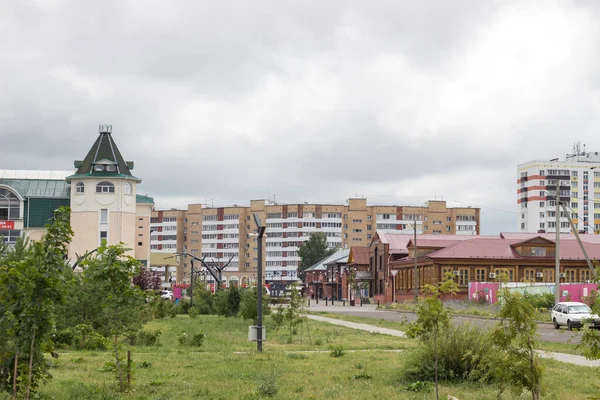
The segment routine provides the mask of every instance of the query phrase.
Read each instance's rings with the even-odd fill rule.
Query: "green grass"
[[[173,319],[155,320],[146,325],[145,330],[162,330],[161,347],[132,347],[135,367],[133,391],[124,395],[117,395],[115,391],[116,383],[114,373],[98,371],[112,356],[111,352],[60,351],[51,372],[54,378],[40,390],[41,399],[148,399],[260,399],[272,394],[274,399],[337,399],[360,398],[387,399],[431,399],[432,393],[409,392],[402,389],[410,382],[401,382],[399,374],[405,355],[416,343],[411,340],[359,331],[314,321],[309,322],[313,343],[299,344],[299,337],[294,335],[294,344],[286,344],[286,334],[280,330],[278,335],[269,326],[264,354],[256,353],[254,343],[247,341],[247,321],[205,315],[191,320],[185,315]],[[597,369],[580,367],[543,359],[546,372],[547,399],[584,399],[596,392]],[[450,385],[442,384],[440,393],[445,397],[450,394],[462,399],[497,399],[495,387],[471,384]],[[176,337],[184,333],[206,333],[204,345],[199,348],[179,346]],[[344,350],[338,358],[330,356],[331,351],[336,348]],[[531,398],[525,392],[520,397],[508,393],[505,398]],[[407,349],[401,352],[379,351],[374,349]]]

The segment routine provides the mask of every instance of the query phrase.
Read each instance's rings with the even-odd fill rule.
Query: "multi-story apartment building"
[[[182,250],[205,260],[222,266],[229,263],[224,274],[226,280],[244,285],[251,283],[256,277],[258,255],[253,214],[257,215],[266,227],[266,236],[263,242],[265,275],[266,282],[288,282],[298,279],[298,268],[300,264],[299,246],[315,232],[323,232],[327,237],[327,245],[331,248],[349,248],[354,245],[369,245],[376,231],[412,233],[414,223],[418,233],[478,235],[480,230],[480,213],[478,208],[448,208],[445,201],[430,201],[424,206],[369,206],[365,198],[354,198],[341,205],[313,204],[276,204],[261,200],[252,200],[249,206],[235,206],[218,208],[205,208],[199,204],[190,204],[187,211],[180,211],[184,224],[182,232],[171,245],[182,244]],[[184,259],[180,263],[177,278],[179,282],[189,282],[191,262]],[[159,246],[158,242],[153,241],[151,246]],[[194,268],[200,268],[197,262]]]
[[[572,154],[568,154],[564,159],[534,160],[518,165],[517,172],[517,194],[518,228],[520,232],[556,232],[556,185],[558,179],[560,200],[567,206],[567,213],[561,207],[560,216],[560,232],[567,233],[571,231],[570,219],[580,233],[594,233],[600,229],[600,154],[596,152],[584,152],[577,143]]]

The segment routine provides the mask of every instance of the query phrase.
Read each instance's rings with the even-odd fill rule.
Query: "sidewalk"
[[[307,314],[306,317],[313,320],[329,323],[350,328],[370,332],[374,332],[399,337],[406,337],[405,333],[402,331],[374,326],[366,324],[352,322],[331,318]],[[582,356],[569,354],[542,351],[538,351],[541,357],[575,365],[590,367],[600,367],[600,360],[589,360]],[[332,313],[335,306],[329,306],[328,308]],[[315,310],[312,306],[310,310]],[[372,307],[370,311],[374,309]]]

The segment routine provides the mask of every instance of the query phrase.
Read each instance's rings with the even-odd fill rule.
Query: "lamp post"
[[[257,348],[258,352],[262,352],[262,333],[263,325],[262,327],[263,319],[262,301],[263,293],[263,257],[262,253],[263,247],[263,238],[266,227],[261,225],[261,221],[257,214],[253,214],[258,233],[257,238],[257,248],[258,252],[257,259],[257,276],[258,280],[257,285]]]
[[[395,283],[395,278],[398,272],[398,270],[392,269],[391,271],[393,279],[392,282],[392,300],[395,304],[396,300],[396,296]]]

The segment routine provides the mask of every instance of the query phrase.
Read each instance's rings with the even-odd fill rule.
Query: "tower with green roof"
[[[134,163],[123,158],[113,138],[111,125],[100,125],[99,136],[83,160],[74,162],[76,173],[65,178],[70,185],[71,224],[74,234],[69,253],[70,259],[75,259],[77,254],[81,255],[96,248],[103,242],[110,244],[125,243],[127,247],[132,249],[129,254],[135,257],[135,250],[138,243],[136,232],[136,200],[137,186],[142,180],[132,174]]]

